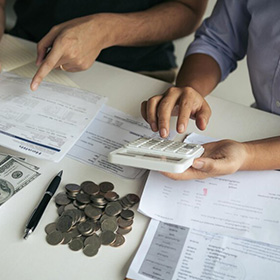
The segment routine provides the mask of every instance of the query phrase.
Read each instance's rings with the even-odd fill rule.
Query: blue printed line
[[[36,142],[23,138],[7,132],[0,130],[0,134],[1,133],[5,135],[9,136],[16,139],[24,141],[28,143],[34,144],[38,146],[43,147],[47,149],[53,150],[54,151],[59,152],[62,150],[46,145]]]

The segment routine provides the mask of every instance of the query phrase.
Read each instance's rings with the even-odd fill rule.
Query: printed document
[[[79,138],[97,114],[106,100],[106,98],[91,92],[47,82],[43,82],[40,86],[37,91],[33,92],[29,89],[30,79],[22,78],[16,75],[6,73],[2,73],[0,77],[0,145],[38,158],[51,160],[56,162],[61,160]]]
[[[247,279],[262,280],[267,279],[272,280],[276,280],[280,279],[280,247],[263,243],[235,237],[231,237],[185,227],[160,222],[155,220],[151,220],[141,245],[128,271],[127,277],[131,279],[144,280],[154,279],[161,280],[183,280],[187,279],[206,280]]]
[[[157,172],[150,172],[140,202],[139,211],[152,218],[160,221],[222,234],[247,238],[277,245],[280,245],[280,184],[280,171],[241,171],[234,174],[201,180],[179,181],[172,180],[164,176]]]
[[[1,40],[0,49],[0,61],[3,71],[8,71],[23,77],[32,78],[35,74],[39,67],[35,64],[37,54],[36,49],[36,45],[27,47],[20,41],[25,41],[22,39],[20,39],[7,34],[4,34]],[[73,87],[78,87],[72,80],[63,73],[63,71],[54,69],[45,77],[44,81],[51,82]]]
[[[108,161],[108,154],[112,151],[119,148],[128,143],[135,140],[140,137],[158,137],[158,133],[153,133],[149,126],[141,117],[137,118],[120,111],[111,107],[104,105],[99,113],[85,132],[69,152],[68,155],[69,156],[80,161],[103,169],[107,171],[129,179],[135,179],[141,177],[146,170],[132,167],[113,164]]]

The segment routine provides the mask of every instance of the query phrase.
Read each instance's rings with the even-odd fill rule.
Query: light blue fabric
[[[189,47],[185,56],[195,53],[201,53],[210,55],[216,60],[220,67],[222,75],[221,80],[225,79],[229,73],[237,67],[237,61],[243,59],[247,54],[247,63],[253,92],[258,108],[270,112],[280,115],[280,0],[218,0],[211,16],[203,22],[201,26],[196,33],[195,40]]]

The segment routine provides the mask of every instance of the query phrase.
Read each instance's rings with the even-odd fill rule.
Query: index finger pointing
[[[51,70],[57,67],[58,63],[62,56],[62,53],[53,48],[52,49],[35,74],[31,82],[30,88],[34,91],[36,90],[42,81],[48,74]]]

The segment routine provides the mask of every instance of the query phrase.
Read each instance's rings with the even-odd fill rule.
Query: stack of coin
[[[72,183],[65,185],[65,191],[56,195],[55,200],[57,207],[58,217],[57,221],[46,226],[45,230],[47,234],[46,240],[50,245],[67,244],[71,250],[76,251],[82,250],[86,256],[93,256],[97,254],[101,245],[109,245],[113,247],[118,247],[125,243],[124,235],[131,231],[134,217],[134,212],[130,208],[139,202],[139,197],[135,194],[130,193],[121,198],[114,190],[114,185],[110,182],[103,182],[98,185],[91,181],[85,181],[80,185]]]

